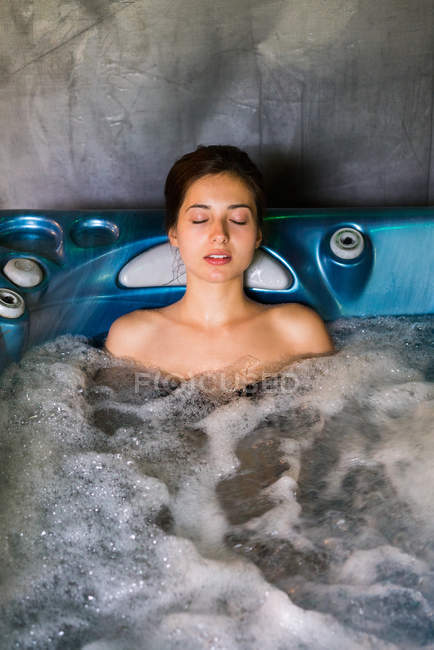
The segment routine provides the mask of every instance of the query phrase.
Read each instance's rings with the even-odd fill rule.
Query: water
[[[297,361],[271,380],[249,385],[243,393],[219,396],[206,393],[191,382],[164,382],[151,372],[137,380],[137,366],[108,356],[81,337],[66,336],[29,351],[21,362],[5,371],[1,384],[0,645],[2,649],[163,650],[241,650],[434,648],[434,386],[433,321],[432,317],[340,320],[330,326],[338,351],[334,356]]]

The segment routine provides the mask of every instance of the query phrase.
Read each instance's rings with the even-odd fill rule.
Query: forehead
[[[192,182],[186,192],[183,203],[184,207],[189,207],[185,205],[192,201],[197,202],[200,198],[202,203],[210,202],[223,203],[228,202],[233,203],[235,198],[240,202],[252,204],[252,209],[255,204],[253,192],[244,180],[233,174],[225,172],[218,174],[208,174]]]

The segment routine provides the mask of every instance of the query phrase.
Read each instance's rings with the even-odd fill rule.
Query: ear
[[[176,228],[172,226],[169,230],[168,233],[169,240],[171,245],[177,247],[178,247],[176,231]]]
[[[258,248],[262,240],[262,232],[259,228],[258,231],[256,241],[256,246],[254,247]]]

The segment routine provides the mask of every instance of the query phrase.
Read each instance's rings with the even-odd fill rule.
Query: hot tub
[[[122,314],[135,309],[160,307],[179,300],[186,288],[183,267],[175,266],[163,225],[163,212],[150,210],[96,211],[22,211],[0,211],[0,262],[2,273],[0,292],[0,363],[3,368],[9,361],[19,359],[24,350],[35,344],[64,333],[81,334],[97,342],[103,340],[112,322]],[[379,209],[269,210],[264,221],[264,240],[245,276],[245,291],[254,299],[265,303],[300,302],[313,306],[325,320],[357,316],[431,314],[434,310],[434,208],[380,208]]]
[[[183,295],[182,269],[169,255],[160,212],[4,213],[0,230],[5,315],[1,316],[3,372],[0,378],[0,648],[24,650],[277,650],[415,649],[432,647],[434,640],[434,475],[433,249],[433,211],[392,209],[363,211],[270,211],[265,222],[265,245],[245,276],[246,292],[263,302],[301,301],[314,306],[326,319],[338,352],[333,355],[297,361],[239,392],[211,396],[194,380],[172,382],[155,371],[109,355],[100,345],[113,319],[132,309],[168,304]]]

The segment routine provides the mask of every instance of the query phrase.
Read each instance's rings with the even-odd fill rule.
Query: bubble
[[[175,381],[91,346],[85,337],[64,336],[29,350],[18,364],[12,364],[0,378],[1,473],[0,542],[2,578],[0,636],[13,648],[108,650],[298,648],[321,649],[426,647],[434,637],[431,611],[434,599],[433,412],[432,367],[432,317],[340,320],[329,326],[338,348],[335,355],[300,360],[275,370],[274,375],[241,391],[219,395],[203,383]]]

